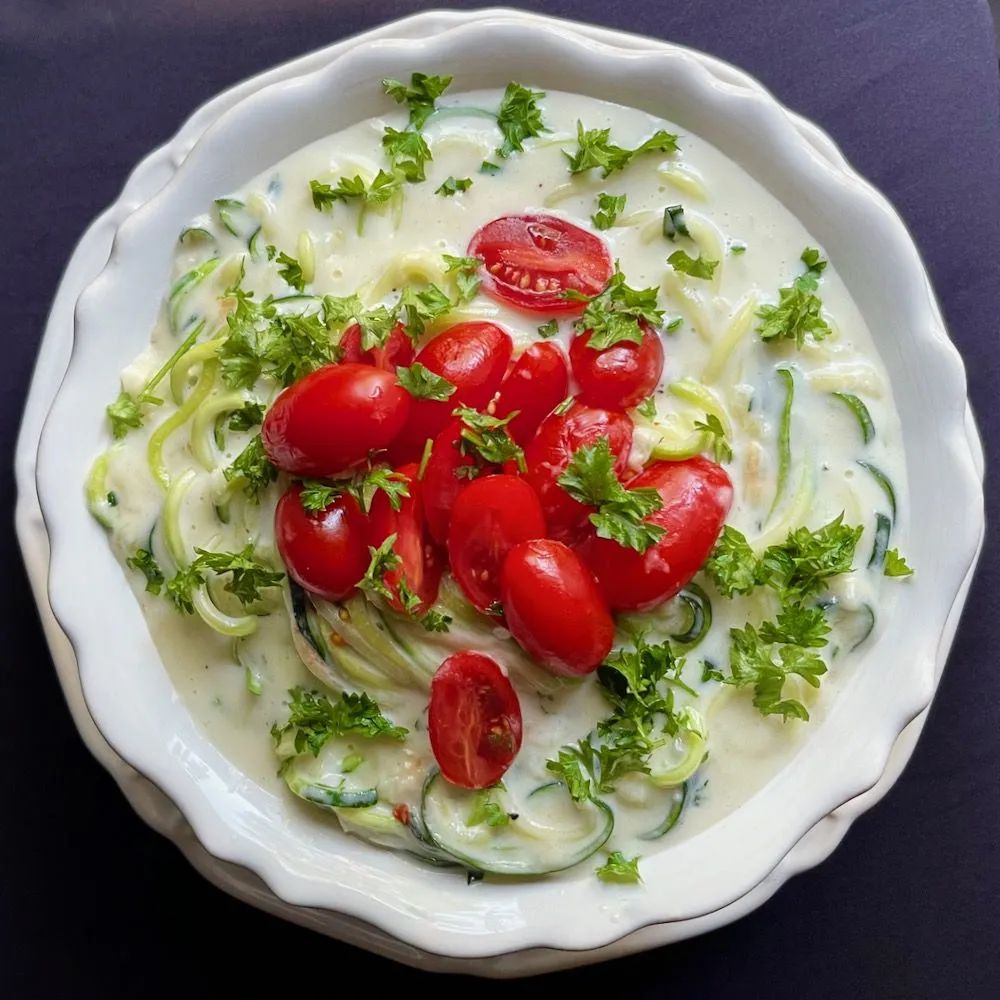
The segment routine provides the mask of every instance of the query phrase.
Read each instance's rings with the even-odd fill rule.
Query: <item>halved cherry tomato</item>
[[[377,548],[391,533],[397,536],[392,548],[402,561],[398,567],[386,573],[384,581],[394,595],[389,603],[397,612],[406,610],[400,595],[400,581],[405,579],[406,587],[419,598],[419,606],[414,609],[417,613],[424,613],[436,600],[443,566],[442,561],[426,532],[422,507],[421,483],[417,478],[417,465],[409,464],[395,470],[408,480],[409,497],[403,498],[398,512],[393,509],[386,493],[380,490],[375,494],[369,514],[368,544]]]
[[[355,323],[346,328],[340,341],[341,362],[368,364],[387,371],[395,372],[397,366],[407,367],[412,364],[415,356],[415,348],[412,340],[406,334],[402,323],[396,323],[383,346],[366,351],[362,350],[361,341],[362,332],[360,326]]]
[[[500,599],[500,571],[507,553],[519,542],[544,537],[546,530],[545,519],[536,494],[530,485],[521,478],[510,475],[490,475],[475,480],[457,497],[452,515],[447,547],[452,573],[467,597],[483,613]]]
[[[507,627],[521,646],[542,665],[553,673],[564,676],[577,676],[593,672],[610,652],[614,636],[614,622],[591,571],[573,551],[558,541],[542,539],[524,542],[511,549],[503,565],[501,576],[501,596]]]
[[[438,669],[431,682],[428,718],[428,728],[431,747],[443,777],[453,784],[466,788],[486,788],[498,782],[518,754],[522,740],[522,720],[519,702],[511,682],[493,659],[479,652],[461,651],[447,658]]]
[[[569,380],[568,366],[563,350],[555,343],[543,342],[530,345],[514,364],[501,386],[495,409],[495,416],[502,418],[515,411],[519,413],[506,427],[515,442],[523,446],[533,437],[543,419],[567,396]]]
[[[445,401],[422,399],[414,400],[410,416],[391,453],[393,461],[416,461],[420,456],[428,438],[433,438],[441,431],[456,407],[467,406],[479,409],[486,406],[498,389],[509,364],[512,351],[512,342],[509,334],[496,324],[483,322],[456,324],[442,332],[420,350],[415,360],[455,385],[457,391]]]
[[[338,474],[363,461],[370,451],[385,448],[395,439],[407,421],[411,408],[411,396],[398,385],[395,375],[362,364],[337,364],[325,366],[309,374],[282,392],[265,416],[261,433],[264,448],[270,461],[279,468],[294,475],[320,477]]]
[[[491,297],[525,310],[550,313],[580,313],[584,307],[582,302],[562,297],[565,290],[572,289],[588,296],[595,296],[603,290],[612,274],[612,260],[606,245],[600,238],[559,217],[540,214],[502,216],[486,224],[474,234],[468,248],[468,255],[483,259],[482,290]]]
[[[323,511],[306,511],[301,501],[302,486],[297,484],[290,487],[278,502],[275,513],[275,538],[279,554],[291,578],[307,590],[327,600],[338,601],[350,595],[365,573],[369,562],[367,542],[367,523],[354,498],[348,495],[339,496]]]
[[[583,537],[590,508],[573,499],[557,482],[558,477],[564,472],[574,453],[581,447],[605,438],[616,458],[615,471],[619,477],[624,473],[632,441],[633,424],[626,414],[574,403],[565,414],[551,414],[542,424],[537,435],[527,446],[525,453],[528,469],[526,477],[538,495],[545,515],[550,537],[572,544]]]
[[[644,323],[642,344],[624,341],[605,349],[596,350],[589,347],[590,331],[576,335],[571,345],[570,356],[574,374],[580,386],[578,398],[589,405],[615,409],[622,409],[635,406],[649,396],[659,383],[664,364],[664,354],[660,338],[656,331]]]
[[[676,595],[692,578],[708,557],[720,533],[733,499],[733,487],[725,469],[702,456],[682,461],[656,462],[626,484],[630,488],[655,487],[663,502],[662,509],[645,519],[666,529],[661,539],[643,553],[624,547],[613,541],[591,536],[577,550],[595,574],[608,605],[617,610],[647,610]]]
[[[476,466],[475,458],[461,453],[461,432],[463,425],[459,419],[453,418],[434,440],[431,453],[423,474],[421,490],[425,518],[432,537],[441,545],[447,541],[449,524],[456,499],[472,480],[459,473],[460,469]]]

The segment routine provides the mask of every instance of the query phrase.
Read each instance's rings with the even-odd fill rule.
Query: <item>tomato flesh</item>
[[[565,470],[576,450],[585,445],[590,445],[605,438],[615,458],[615,472],[620,478],[625,470],[632,441],[633,425],[628,416],[622,413],[574,403],[566,413],[550,415],[542,424],[536,436],[524,450],[528,469],[525,477],[538,494],[545,515],[550,537],[571,544],[584,538],[591,508],[573,499],[556,481]]]
[[[279,554],[291,578],[308,591],[330,601],[339,601],[350,595],[366,571],[369,561],[367,542],[367,523],[354,498],[348,495],[340,496],[323,511],[306,511],[301,502],[302,486],[297,484],[289,488],[278,502],[275,513],[275,538]]]
[[[664,353],[659,335],[648,324],[643,324],[642,344],[623,341],[601,351],[589,347],[590,331],[576,335],[571,345],[570,356],[574,374],[580,387],[578,398],[589,405],[611,409],[622,409],[635,406],[648,397],[658,385],[664,366]]]
[[[479,610],[485,612],[500,599],[500,572],[506,555],[517,543],[545,536],[546,526],[541,507],[532,487],[520,477],[500,474],[475,479],[455,501],[448,538],[448,553],[452,571],[463,592]]]
[[[676,595],[691,579],[707,559],[721,531],[732,502],[733,488],[728,475],[721,466],[702,456],[682,461],[655,463],[627,483],[628,489],[651,487],[657,490],[663,503],[662,509],[645,519],[666,529],[661,539],[643,553],[624,547],[613,541],[592,536],[578,547],[578,552],[593,571],[607,603],[615,610],[638,611],[647,610]]]
[[[479,652],[463,651],[452,655],[443,662],[432,679],[428,715],[428,728],[431,747],[443,777],[452,784],[471,789],[486,788],[498,782],[518,754],[522,742],[522,719],[518,698],[510,681],[493,659]]]
[[[340,340],[341,362],[366,364],[394,373],[397,366],[409,367],[415,358],[415,346],[401,323],[395,324],[384,345],[366,351],[362,349],[362,332],[360,326],[355,323],[346,328]]]
[[[500,389],[495,408],[495,416],[502,418],[518,410],[518,415],[507,425],[508,431],[514,441],[523,447],[533,438],[543,419],[567,397],[569,381],[568,368],[564,351],[555,343],[543,342],[530,345],[512,366]]]
[[[320,477],[336,475],[362,462],[371,451],[386,448],[397,436],[406,424],[411,408],[410,395],[398,385],[394,375],[363,364],[335,364],[318,369],[282,391],[266,414],[261,432],[264,449],[269,459],[277,468],[298,476]]]
[[[474,234],[468,248],[468,256],[482,258],[482,290],[493,298],[521,309],[536,312],[574,314],[582,311],[584,303],[563,297],[566,290],[574,290],[588,296],[595,296],[604,289],[613,272],[610,253],[604,242],[593,234],[559,217],[545,214],[526,214],[499,217],[486,224]]]
[[[394,445],[391,455],[395,462],[419,460],[428,438],[433,438],[442,430],[458,405],[481,409],[491,401],[501,383],[510,361],[513,345],[509,334],[496,324],[482,322],[471,322],[453,325],[427,343],[418,353],[415,360],[434,373],[446,379],[456,387],[456,391],[446,400],[415,399],[405,427]]]
[[[402,499],[399,511],[394,510],[386,493],[380,490],[375,494],[369,514],[368,544],[374,547],[381,545],[389,535],[397,535],[392,548],[402,561],[399,566],[385,574],[384,580],[393,595],[389,603],[394,610],[402,612],[406,610],[400,594],[400,583],[404,580],[409,590],[419,598],[419,606],[415,609],[416,613],[423,613],[436,601],[443,566],[439,555],[426,532],[422,505],[421,484],[417,477],[417,465],[409,464],[398,468],[396,472],[407,479],[410,496]]]
[[[521,543],[510,550],[503,565],[501,580],[501,596],[507,627],[521,646],[543,666],[553,673],[564,676],[578,676],[594,671],[611,651],[614,637],[614,621],[592,573],[575,552],[557,540],[541,539]]]

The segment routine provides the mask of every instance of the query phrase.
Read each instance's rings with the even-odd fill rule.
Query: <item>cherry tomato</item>
[[[552,673],[564,676],[577,676],[593,672],[610,652],[614,636],[614,623],[592,573],[575,552],[560,542],[547,539],[525,541],[511,549],[503,565],[501,576],[501,596],[507,627],[522,647]]]
[[[307,590],[327,600],[338,601],[350,595],[365,573],[369,562],[366,521],[353,497],[348,495],[340,496],[322,511],[306,511],[300,497],[303,488],[297,484],[289,488],[278,502],[275,513],[275,537],[278,551],[290,577]]]
[[[659,335],[648,324],[643,324],[642,344],[624,341],[602,350],[592,349],[589,345],[590,335],[589,331],[577,335],[571,344],[570,355],[574,375],[580,386],[578,398],[589,405],[615,409],[624,409],[636,405],[649,396],[659,383],[664,364],[664,353]]]
[[[447,547],[452,573],[467,597],[482,612],[500,599],[500,572],[506,555],[514,545],[527,540],[544,537],[546,530],[545,520],[537,496],[531,486],[519,477],[500,474],[475,479],[458,497],[453,509]]]
[[[624,473],[631,445],[633,426],[628,415],[575,403],[565,414],[551,414],[542,424],[536,436],[524,450],[528,469],[526,477],[540,498],[551,538],[572,543],[583,538],[591,509],[570,497],[557,482],[577,449],[605,438],[616,458],[615,471],[619,477]]]
[[[383,449],[395,439],[406,422],[411,410],[411,396],[397,384],[395,375],[362,364],[337,364],[325,366],[309,374],[282,392],[266,414],[261,431],[264,448],[270,461],[279,468],[294,475],[320,477],[338,474],[363,461],[371,450]]]
[[[384,581],[394,596],[389,602],[396,611],[406,611],[400,593],[400,582],[405,579],[406,587],[419,598],[419,606],[414,609],[417,613],[424,613],[436,600],[443,566],[440,556],[426,533],[422,505],[421,483],[417,478],[417,465],[409,464],[395,470],[407,479],[410,496],[402,499],[399,511],[394,510],[386,493],[380,490],[375,494],[369,514],[368,544],[374,547],[381,545],[389,535],[396,534],[393,550],[401,558],[401,565],[385,574]]]
[[[428,718],[428,730],[432,750],[443,777],[453,784],[467,788],[484,788],[495,784],[507,770],[520,749],[522,740],[522,720],[519,702],[511,682],[493,659],[479,652],[461,651],[447,658],[438,669],[431,682]]]
[[[362,328],[356,323],[349,326],[344,332],[340,342],[341,362],[368,364],[387,371],[395,372],[397,366],[407,367],[413,363],[415,350],[412,340],[406,334],[402,324],[398,323],[394,326],[384,346],[363,351],[361,345]]]
[[[421,457],[427,438],[434,438],[448,421],[457,406],[467,406],[480,409],[490,402],[500,385],[510,360],[513,345],[509,333],[492,323],[472,322],[451,326],[426,344],[418,353],[415,360],[455,385],[456,392],[445,401],[414,399],[409,418],[391,453],[394,461],[414,461]]]
[[[458,496],[472,480],[458,473],[461,468],[476,466],[475,458],[462,454],[460,449],[462,422],[454,417],[434,439],[431,454],[424,470],[421,488],[425,518],[432,537],[440,544],[446,543],[453,507]]]
[[[708,557],[718,537],[732,502],[733,488],[728,475],[721,466],[701,456],[682,461],[655,463],[627,483],[628,488],[653,487],[663,500],[663,508],[646,519],[667,529],[661,539],[643,553],[624,547],[613,541],[591,536],[577,550],[593,571],[608,604],[615,610],[647,610],[676,595],[691,579]]]
[[[494,413],[498,417],[505,417],[517,409],[518,415],[508,425],[508,431],[515,442],[523,446],[534,436],[542,420],[567,397],[569,377],[565,354],[557,344],[545,342],[532,344],[514,364],[501,386]]]
[[[606,245],[600,238],[559,217],[540,214],[502,216],[486,224],[474,234],[468,248],[468,255],[484,259],[482,288],[485,293],[498,300],[528,311],[552,313],[580,313],[584,303],[562,297],[565,290],[572,289],[588,296],[594,296],[603,290],[612,274],[612,260]]]

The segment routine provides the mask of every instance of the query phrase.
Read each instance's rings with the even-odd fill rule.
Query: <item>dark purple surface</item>
[[[430,984],[428,978],[328,941],[239,904],[201,879],[173,847],[144,826],[76,737],[55,680],[10,530],[0,537],[7,579],[2,606],[4,662],[0,672],[5,758],[0,794],[0,996],[257,996],[265,979],[285,995],[351,992],[383,996]],[[989,541],[948,668],[919,748],[902,779],[881,805],[858,822],[829,862],[786,885],[770,903],[738,924],[666,950],[515,987],[566,989],[599,996],[624,988],[636,996],[811,998],[1000,997],[1000,702],[997,537]],[[971,394],[989,452],[1000,431],[998,353],[1000,229],[1000,143],[996,50],[986,0],[669,0],[568,0],[513,4],[677,40],[730,60],[755,74],[785,102],[828,130],[858,169],[887,193],[907,222],[927,262],[952,333],[968,364]],[[73,245],[89,221],[114,198],[135,161],[169,137],[190,111],[221,88],[270,65],[365,28],[433,5],[383,0],[107,0],[0,0],[0,243],[3,349],[0,371],[0,448],[9,455],[49,302]],[[430,983],[432,989],[499,995],[510,986],[456,981]],[[13,512],[13,479],[7,470],[0,481],[0,508]]]

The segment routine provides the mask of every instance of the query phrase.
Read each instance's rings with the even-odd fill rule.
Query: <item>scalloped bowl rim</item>
[[[495,14],[447,29],[432,39],[375,40],[361,43],[308,74],[268,86],[240,101],[208,128],[165,188],[123,222],[107,266],[80,297],[71,362],[42,434],[37,477],[39,496],[52,544],[50,599],[56,617],[76,650],[85,697],[96,723],[115,750],[175,801],[210,854],[253,870],[281,898],[295,905],[326,908],[358,917],[425,951],[459,957],[485,956],[536,947],[589,951],[647,925],[702,917],[743,896],[761,882],[816,821],[876,783],[899,731],[929,703],[944,626],[976,550],[982,525],[982,495],[964,429],[965,371],[941,324],[925,274],[904,226],[885,200],[842,163],[831,163],[817,154],[770,95],[733,68],[733,82],[722,82],[685,50],[665,43],[655,50],[628,50],[577,35],[566,22]],[[771,189],[764,176],[780,179],[796,197],[813,195],[838,209],[817,226],[796,213],[826,248],[848,239],[837,227],[864,219],[870,239],[854,253],[881,265],[879,287],[857,294],[864,276],[837,266],[866,316],[894,289],[899,329],[909,332],[909,367],[896,359],[921,391],[920,410],[934,412],[938,436],[921,442],[939,470],[935,482],[925,484],[932,509],[962,513],[953,531],[913,539],[914,551],[939,586],[913,588],[907,611],[916,627],[893,626],[895,662],[877,676],[865,675],[865,738],[841,744],[834,774],[819,749],[834,734],[855,735],[845,713],[856,701],[860,675],[841,695],[828,718],[789,766],[737,811],[697,837],[646,859],[647,886],[670,886],[670,899],[659,898],[652,888],[640,896],[610,897],[591,879],[513,886],[486,883],[474,900],[451,880],[346,837],[319,871],[316,846],[295,839],[298,856],[280,852],[292,845],[292,830],[274,830],[263,791],[241,776],[194,727],[161,669],[127,676],[162,711],[152,716],[141,700],[122,698],[121,674],[106,667],[108,650],[117,666],[158,660],[136,602],[115,606],[129,621],[110,619],[100,600],[82,598],[73,585],[84,556],[101,596],[128,594],[102,535],[83,517],[78,495],[65,491],[67,439],[89,460],[99,433],[78,415],[92,410],[119,369],[96,352],[100,332],[119,323],[109,305],[137,293],[127,280],[144,267],[164,276],[161,245],[147,235],[166,224],[176,233],[184,202],[221,175],[234,136],[248,143],[284,109],[301,127],[303,107],[320,119],[323,94],[342,92],[416,64],[429,71],[471,59],[485,34],[507,57],[502,68],[481,57],[458,77],[462,88],[502,82],[513,60],[533,83],[651,107],[669,79],[673,97],[697,102],[702,117],[692,129],[708,139],[736,117],[770,152],[766,170],[732,153],[733,142],[717,143]],[[134,325],[149,330],[163,283],[160,279],[143,315]],[[919,469],[908,438],[907,459],[912,482]],[[366,115],[356,110],[325,132]],[[272,163],[304,142],[271,153]],[[579,83],[550,83],[556,74]],[[873,649],[886,654],[886,635]],[[245,179],[267,165],[241,171]],[[673,106],[666,117],[684,120]]]

